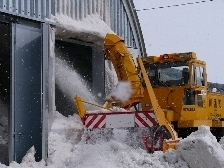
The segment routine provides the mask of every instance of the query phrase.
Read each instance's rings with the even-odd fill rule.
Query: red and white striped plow
[[[135,127],[147,127],[158,126],[158,122],[157,121],[154,113],[152,112],[136,112],[135,115]]]
[[[85,114],[84,123],[85,127],[89,129],[100,128],[119,128],[138,127],[147,127],[158,126],[158,123],[154,114],[152,111],[143,112],[141,111],[138,111],[134,112],[120,112],[100,113],[91,113]]]
[[[94,128],[105,128],[106,124],[106,114],[96,114],[90,115],[92,114],[88,114],[84,117],[86,117],[85,124],[86,128],[91,128],[89,129]]]

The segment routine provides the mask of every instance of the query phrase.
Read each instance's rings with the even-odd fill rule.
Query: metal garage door
[[[11,68],[11,92],[10,127],[11,138],[10,143],[10,156],[9,161],[14,161],[21,162],[22,158],[31,147],[34,146],[36,151],[35,157],[36,161],[40,161],[41,159],[46,157],[46,151],[47,139],[46,141],[47,130],[48,98],[47,88],[48,58],[48,25],[43,23],[20,20],[16,23],[12,23],[12,40],[11,44],[12,49]]]

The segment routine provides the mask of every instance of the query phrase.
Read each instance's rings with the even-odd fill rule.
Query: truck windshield
[[[189,83],[189,70],[188,61],[178,61],[176,62],[166,62],[162,63],[148,64],[146,68],[146,70],[150,79],[150,81],[153,87],[160,86],[177,86],[184,85]]]

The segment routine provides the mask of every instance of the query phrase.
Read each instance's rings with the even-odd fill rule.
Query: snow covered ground
[[[222,139],[220,144],[217,142],[215,137],[210,132],[208,127],[204,126],[199,127],[199,130],[193,133],[188,137],[180,141],[177,150],[170,150],[165,153],[161,152],[155,152],[154,154],[150,154],[142,149],[134,149],[133,147],[129,146],[124,143],[125,135],[125,130],[119,129],[114,130],[114,138],[109,141],[98,140],[95,144],[86,144],[85,138],[84,129],[78,115],[75,114],[67,118],[56,112],[55,118],[49,137],[49,158],[45,161],[35,162],[34,155],[35,149],[31,148],[20,164],[14,162],[7,166],[0,164],[0,168],[4,168],[9,167],[13,168],[18,167],[30,167],[37,168],[41,167],[56,168],[99,168],[103,167],[112,168],[162,168],[185,168],[190,167],[194,168],[205,167],[211,168],[214,167],[224,167],[224,151],[222,147],[224,144]]]

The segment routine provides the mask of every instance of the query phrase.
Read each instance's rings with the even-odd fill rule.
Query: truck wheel
[[[153,132],[150,134],[146,136],[142,136],[142,140],[145,147],[149,153],[153,153],[155,151],[161,151],[163,148],[163,143],[165,139],[170,139],[171,137],[171,136],[167,129],[163,126],[158,126],[160,127],[154,127]]]

